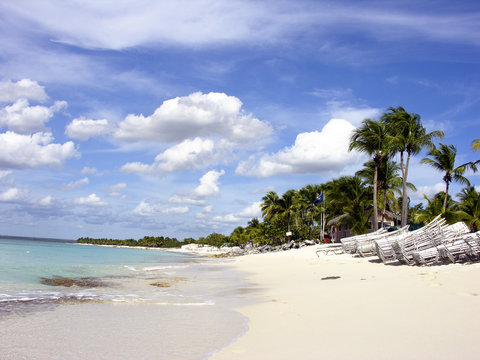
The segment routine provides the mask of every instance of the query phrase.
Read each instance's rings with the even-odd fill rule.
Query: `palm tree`
[[[409,163],[411,156],[418,154],[425,146],[431,146],[434,138],[444,138],[443,131],[437,131],[427,132],[421,122],[420,115],[412,113],[408,113],[403,107],[390,107],[387,112],[382,117],[382,121],[386,123],[389,135],[393,148],[400,153],[400,163],[402,175],[402,216],[401,225],[405,226],[407,222],[408,210],[408,204],[407,183]],[[405,153],[407,155],[405,160],[404,158]]]
[[[287,190],[282,196],[279,200],[278,207],[279,205],[279,214],[286,219],[287,232],[290,232],[290,223],[291,217],[296,215],[296,203],[297,195],[295,190]]]
[[[382,203],[382,217],[381,222],[382,226],[385,219],[386,210],[388,209],[396,213],[397,212],[398,202],[396,196],[401,195],[402,179],[397,172],[400,170],[400,166],[393,161],[387,158],[384,158],[378,168],[378,179],[379,203]],[[362,177],[365,183],[373,184],[373,180],[375,171],[375,163],[371,160],[363,164],[364,168],[356,172],[355,175]],[[416,192],[416,187],[411,183],[407,181],[407,187]]]
[[[317,212],[317,208],[314,204],[314,202],[321,191],[321,185],[310,185],[305,186],[298,191],[298,203],[303,215],[304,214],[310,215],[310,220],[309,239],[312,239],[312,227],[314,223],[314,217]]]
[[[480,139],[474,139],[472,143],[472,147],[474,151],[479,151],[480,149]]]
[[[415,223],[425,222],[423,223],[428,223],[440,214],[444,217],[447,223],[451,224],[457,222],[461,218],[463,214],[459,211],[458,207],[458,203],[451,198],[451,196],[446,196],[445,192],[442,191],[434,195],[431,199],[424,195],[425,200],[427,201],[427,205],[425,209],[417,211],[413,219]],[[447,207],[445,211],[444,208],[445,199],[447,199]]]
[[[445,193],[446,194],[443,206],[443,212],[445,212],[447,208],[447,202],[449,190],[449,186],[452,181],[460,182],[469,186],[470,184],[469,180],[463,176],[466,170],[465,164],[455,167],[455,162],[457,151],[456,147],[453,145],[447,145],[440,143],[440,149],[433,145],[428,154],[431,158],[425,158],[421,160],[421,163],[428,164],[438,170],[444,172],[443,180],[446,184]]]
[[[457,196],[460,200],[459,208],[462,214],[462,220],[470,227],[471,231],[475,232],[480,230],[480,193],[475,190],[476,187],[470,186],[464,188]]]
[[[280,199],[277,193],[273,191],[269,191],[266,195],[262,197],[262,201],[261,205],[262,215],[265,219],[270,220],[279,213],[280,209],[279,208],[280,204],[279,206]]]
[[[375,170],[373,182],[373,229],[375,232],[378,228],[378,216],[377,193],[378,172],[378,168],[383,159],[387,156],[387,135],[385,123],[369,119],[365,119],[362,123],[360,127],[355,130],[350,140],[349,151],[355,149],[361,152],[367,153],[368,155],[373,156],[373,161],[375,165]]]
[[[327,209],[329,213],[329,219],[339,215],[346,215],[340,222],[349,226],[351,231],[356,234],[366,233],[368,229],[368,224],[371,218],[372,210],[367,211],[371,204],[371,193],[370,188],[364,186],[360,176],[344,176],[330,181],[326,184],[327,194],[329,200]]]

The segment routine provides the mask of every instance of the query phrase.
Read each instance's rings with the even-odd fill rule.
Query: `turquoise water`
[[[250,302],[256,291],[255,287],[224,263],[229,260],[207,258],[163,251],[92,246],[71,243],[0,239],[0,329],[2,340],[0,344],[0,359],[89,359],[96,358],[109,359],[136,358],[162,360],[179,359],[197,360],[206,358],[215,351],[246,332],[246,319],[232,308]],[[41,283],[44,278],[90,279],[95,281],[87,286],[54,286]],[[106,340],[104,336],[92,337],[92,331],[101,334],[116,334]],[[48,336],[39,336],[39,330],[45,332]]]
[[[218,262],[183,254],[152,250],[91,246],[65,242],[49,242],[34,240],[14,240],[0,239],[0,313],[20,312],[39,304],[56,304],[64,302],[103,301],[135,303],[173,304],[192,305],[210,305],[214,303],[213,296],[218,289],[223,289],[222,281],[228,281],[228,276],[224,279],[218,275],[223,273],[218,266]],[[102,286],[54,286],[42,283],[42,279],[54,278],[83,279],[93,279]]]

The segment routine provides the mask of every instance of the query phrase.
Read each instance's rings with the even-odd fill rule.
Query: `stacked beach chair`
[[[408,231],[408,226],[392,232],[381,229],[377,232],[341,239],[342,247],[346,253],[357,254],[363,257],[376,255],[385,263],[396,261],[411,265],[430,265],[445,262],[474,261],[480,261],[480,232],[471,233],[467,225],[463,222],[447,225],[445,219],[438,216],[425,226],[415,231]]]
[[[409,225],[391,232],[384,232],[376,234],[366,238],[361,238],[356,240],[356,253],[362,257],[366,257],[370,256],[377,255],[377,243],[383,244],[392,243],[398,239],[402,238],[408,231]]]
[[[386,233],[387,229],[382,228],[372,233],[365,234],[353,236],[345,238],[340,239],[344,252],[347,253],[354,254],[357,250],[357,241],[366,240],[380,234]]]

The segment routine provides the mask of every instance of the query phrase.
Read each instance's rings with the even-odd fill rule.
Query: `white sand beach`
[[[426,267],[412,267],[404,265],[385,265],[372,258],[355,258],[350,255],[322,255],[317,259],[315,246],[291,251],[240,257],[231,265],[248,272],[250,277],[261,289],[258,303],[237,309],[249,319],[249,329],[247,334],[212,356],[211,360],[256,359],[459,359],[476,359],[480,350],[480,264],[456,264]]]

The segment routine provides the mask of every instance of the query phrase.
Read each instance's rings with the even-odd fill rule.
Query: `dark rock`
[[[76,286],[85,288],[100,287],[105,287],[109,285],[95,278],[81,278],[77,279],[69,278],[42,278],[40,281],[42,284],[54,286],[60,286],[69,287]]]

